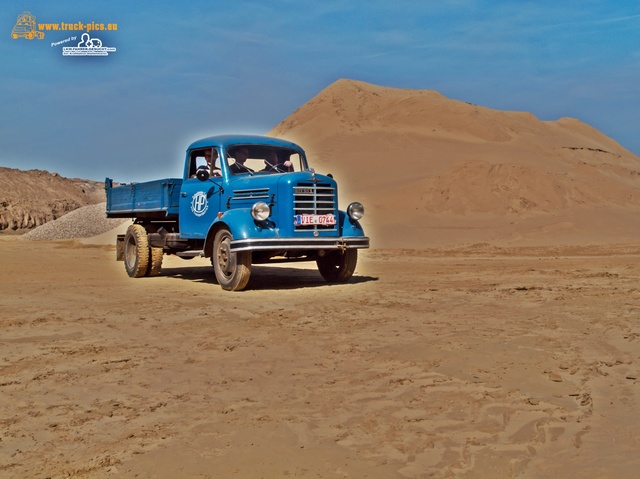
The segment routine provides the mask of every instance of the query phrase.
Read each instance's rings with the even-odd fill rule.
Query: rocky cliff
[[[105,201],[104,185],[100,182],[78,179],[72,179],[63,177],[58,174],[40,170],[23,170],[0,167],[0,232],[23,232],[57,218],[80,207]]]

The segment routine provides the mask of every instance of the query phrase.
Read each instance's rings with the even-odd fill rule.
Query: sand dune
[[[291,139],[304,145],[318,171],[333,173],[340,182],[343,203],[359,198],[367,209],[366,221],[376,246],[419,247],[488,241],[500,245],[581,244],[635,241],[640,231],[634,221],[640,207],[640,158],[597,130],[575,119],[563,118],[556,121],[540,121],[531,113],[498,111],[446,98],[436,92],[387,88],[349,80],[339,80],[321,92],[274,128],[269,134]],[[556,228],[556,235],[540,237],[539,228],[568,223],[568,228]],[[607,218],[606,231],[602,229],[602,219]]]

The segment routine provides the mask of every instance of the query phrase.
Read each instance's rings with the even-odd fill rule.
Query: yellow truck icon
[[[44,32],[37,30],[35,21],[36,17],[29,12],[25,11],[17,17],[17,21],[12,30],[11,35],[13,39],[24,38],[31,40],[35,38],[42,40],[44,37]]]

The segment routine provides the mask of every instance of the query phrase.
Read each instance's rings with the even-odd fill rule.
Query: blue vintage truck
[[[117,240],[117,259],[122,260],[130,277],[154,276],[160,274],[164,254],[173,254],[186,259],[198,256],[210,258],[218,282],[223,289],[237,291],[245,288],[250,278],[252,264],[303,261],[315,261],[323,278],[330,282],[344,282],[350,279],[356,267],[358,248],[369,248],[369,238],[365,236],[359,221],[365,212],[363,206],[357,202],[350,203],[345,211],[339,210],[337,185],[333,177],[318,174],[309,166],[303,148],[291,142],[266,136],[227,135],[204,138],[193,143],[187,148],[183,178],[169,178],[114,186],[113,179],[106,178],[105,185],[107,202],[106,215],[110,218],[133,217],[133,223]]]

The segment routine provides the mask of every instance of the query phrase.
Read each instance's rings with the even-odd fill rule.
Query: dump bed
[[[106,201],[106,214],[108,218],[123,217],[143,217],[160,218],[177,217],[179,212],[179,201],[182,179],[176,178],[169,178],[140,183],[135,183],[113,186],[113,181],[107,177],[105,181]]]

